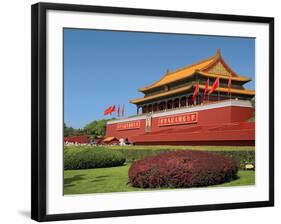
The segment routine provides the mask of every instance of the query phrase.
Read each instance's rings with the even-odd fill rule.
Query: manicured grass
[[[123,150],[129,149],[140,150],[172,150],[170,149],[177,150],[194,150],[213,151],[251,151],[255,150],[255,146],[192,146],[172,145],[174,146],[168,145],[135,145],[129,146],[131,145],[125,146],[121,146],[115,145],[117,146],[104,146],[106,147],[114,149]]]
[[[219,185],[214,185],[214,187],[217,186],[221,187],[222,185],[223,187],[230,186],[239,186],[254,185],[255,183],[255,171],[239,171],[238,174],[239,178],[236,180],[232,180],[234,181],[224,183]]]
[[[121,166],[117,167],[105,168],[87,169],[75,170],[64,170],[64,194],[72,194],[91,193],[114,192],[121,192],[142,190],[142,189],[131,187],[127,185],[128,181],[128,176],[127,174],[129,166],[128,164]]]
[[[119,150],[172,150],[194,150],[213,151],[253,151],[255,150],[255,146],[175,146],[165,145],[141,146],[130,145],[126,146],[121,146],[115,145],[117,146],[91,146],[94,148],[107,148]],[[72,146],[71,146],[69,147],[74,147]]]
[[[159,190],[159,188],[155,189],[144,189],[132,187],[128,184],[128,171],[130,164],[126,164],[118,167],[104,168],[87,169],[75,170],[64,170],[64,194],[81,194],[94,193],[117,192],[141,191],[148,190]],[[239,179],[226,183],[212,186],[212,187],[217,186],[219,187],[224,186],[234,186],[251,185],[255,184],[255,171],[239,171],[238,173]]]

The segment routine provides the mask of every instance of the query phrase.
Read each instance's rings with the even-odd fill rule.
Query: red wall
[[[158,122],[159,117],[152,118],[152,127],[151,132],[157,132],[166,131],[170,129],[184,129],[193,127],[195,128],[200,126],[216,124],[221,124],[237,122],[242,122],[247,120],[251,117],[253,113],[253,109],[248,107],[230,106],[225,107],[198,111],[198,123],[192,124],[188,124],[159,127]],[[107,124],[106,136],[110,136],[120,138],[127,138],[130,140],[131,136],[136,136],[145,133],[145,118],[141,120],[141,125],[139,129],[123,130],[116,130],[117,123],[113,124]]]
[[[69,137],[64,137],[64,142],[76,143],[85,144],[89,142],[89,137],[87,136],[73,136]]]

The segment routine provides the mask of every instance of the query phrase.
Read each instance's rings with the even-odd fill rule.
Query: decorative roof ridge
[[[217,52],[216,54],[212,56],[205,59],[203,59],[195,63],[187,65],[183,67],[177,69],[173,71],[168,73],[169,74],[165,74],[165,76],[167,75],[171,75],[177,72],[193,67],[208,61],[213,59],[217,59],[215,58],[218,57]]]
[[[203,68],[202,68],[198,71],[203,71],[213,66],[220,60],[222,60],[221,52],[220,49],[217,49],[216,54],[213,56],[215,60],[211,61],[213,62],[207,65]]]
[[[208,65],[204,68],[200,70],[202,71],[207,70],[207,69],[212,67],[212,66],[216,65],[216,64],[219,60],[231,74],[235,76],[233,77],[240,77],[226,62],[223,58],[221,53],[220,49],[217,49],[216,56],[217,56],[217,60],[216,60],[210,65]]]

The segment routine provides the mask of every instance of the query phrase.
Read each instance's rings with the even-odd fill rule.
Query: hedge
[[[94,168],[111,167],[123,165],[126,160],[124,154],[115,150],[89,147],[75,147],[71,148],[65,148],[64,151],[64,168],[65,170],[72,169],[83,169]]]
[[[188,187],[205,186],[223,183],[223,182],[230,181],[237,178],[238,168],[236,162],[233,158],[227,157],[220,154],[210,152],[187,150],[179,151],[163,153],[156,156],[148,157],[144,159],[136,161],[132,164],[128,171],[129,181],[130,184],[135,187],[147,188],[168,187],[173,187],[177,188]]]
[[[212,152],[234,158],[236,161],[238,166],[241,170],[245,169],[245,165],[250,163],[251,164],[255,165],[255,150],[247,150],[243,151],[239,150],[235,151],[236,150],[230,151],[220,151],[212,150]],[[171,145],[171,149],[155,150],[147,149],[149,150],[141,149],[142,150],[134,149],[126,149],[126,147],[123,148],[125,149],[121,149],[115,150],[121,152],[125,155],[127,163],[128,162],[133,162],[136,160],[142,159],[148,157],[148,156],[152,156],[160,154],[164,152],[167,152],[176,151],[172,149],[173,145],[172,147]],[[188,151],[186,150],[180,150],[183,151]]]

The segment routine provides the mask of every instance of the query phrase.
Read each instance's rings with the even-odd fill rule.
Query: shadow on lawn
[[[108,175],[103,175],[99,176],[94,177],[98,179],[101,178],[106,178],[110,176]]]
[[[68,178],[64,178],[64,187],[68,187],[76,185],[73,183],[73,182],[85,179],[82,177],[86,175],[75,175],[75,176]]]
[[[100,175],[102,176],[97,176],[90,182],[100,182],[107,181],[107,178],[111,176],[108,175]]]

